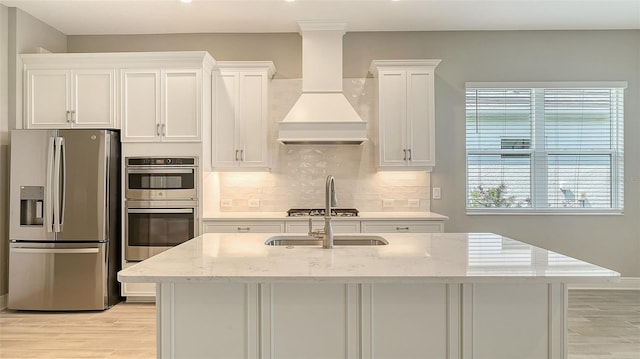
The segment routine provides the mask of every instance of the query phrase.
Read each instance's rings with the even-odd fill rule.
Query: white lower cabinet
[[[449,359],[474,358],[567,359],[566,343],[567,287],[561,283],[342,283],[307,281],[292,283],[230,283],[210,282],[188,283],[160,283],[158,306],[159,323],[158,332],[159,347],[158,358],[262,358],[269,359],[292,358],[423,358]]]
[[[332,220],[332,226],[335,233],[360,233],[360,221],[346,220]],[[309,233],[309,228],[308,221],[286,221],[286,233]],[[320,230],[324,228],[324,219],[318,219],[312,221],[312,230],[315,231]]]
[[[405,221],[373,220],[362,220],[361,227],[362,233],[421,233],[444,232],[444,221],[421,221],[417,220],[413,221],[403,220]]]
[[[283,233],[285,230],[285,221],[258,221],[231,220],[227,221],[204,222],[203,228],[203,233]]]
[[[332,225],[335,233],[421,233],[444,232],[444,221],[440,220],[432,220],[428,221],[422,220],[375,220],[350,219],[346,220],[332,220]],[[238,219],[220,219],[218,220],[205,220],[203,226],[203,233],[308,233],[308,220],[265,220],[257,221]],[[324,220],[321,218],[313,219],[313,230],[318,230],[324,228]]]
[[[152,302],[155,300],[156,290],[156,283],[121,283],[121,295],[127,298],[127,302]],[[124,262],[123,269],[133,266],[137,262]]]

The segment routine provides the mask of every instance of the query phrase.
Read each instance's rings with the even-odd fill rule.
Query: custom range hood
[[[279,136],[278,141],[284,144],[360,144],[366,141],[366,122],[362,120],[342,93],[342,40],[346,27],[346,23],[307,21],[298,22],[302,37],[303,85],[302,94],[283,120],[278,122],[279,130]]]

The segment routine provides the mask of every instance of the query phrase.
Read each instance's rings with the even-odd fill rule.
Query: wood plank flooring
[[[64,313],[41,313],[6,311],[0,312],[0,359],[41,358],[72,359],[77,358],[155,358],[155,306],[151,304],[122,303],[104,312]],[[569,359],[640,359],[640,291],[624,291],[570,290],[569,295]]]

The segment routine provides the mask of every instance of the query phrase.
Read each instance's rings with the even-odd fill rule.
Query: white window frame
[[[595,215],[620,215],[624,213],[624,208],[620,204],[624,199],[624,194],[619,185],[623,179],[619,177],[624,175],[624,167],[620,170],[612,170],[611,186],[612,200],[612,208],[585,208],[575,207],[565,208],[531,207],[520,208],[516,207],[498,208],[469,208],[469,186],[468,159],[469,155],[500,155],[502,151],[466,151],[467,138],[465,129],[465,207],[467,215],[494,215],[498,214],[509,215]],[[548,150],[543,146],[534,145],[532,149],[515,151],[510,149],[510,154],[525,153],[530,154],[531,192],[532,203],[548,204],[548,187],[547,160],[549,155],[609,155],[611,159],[611,169],[619,168],[620,156],[624,151],[624,147],[620,151],[610,150],[587,151],[567,150]],[[580,81],[576,82],[465,82],[465,94],[468,89],[534,89],[534,97],[543,96],[541,91],[536,94],[535,89],[546,89],[559,88],[564,89],[611,88],[619,88],[626,89],[629,84],[625,81]],[[535,116],[532,120],[532,144],[544,143],[544,116]],[[543,101],[537,100],[535,112],[544,111]],[[624,122],[624,112],[621,121]],[[541,126],[542,130],[535,129]]]

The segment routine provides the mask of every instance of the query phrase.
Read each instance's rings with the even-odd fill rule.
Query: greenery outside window
[[[466,83],[466,130],[467,212],[538,212],[565,213],[622,212],[624,207],[623,144],[623,92],[627,82],[573,83]]]

